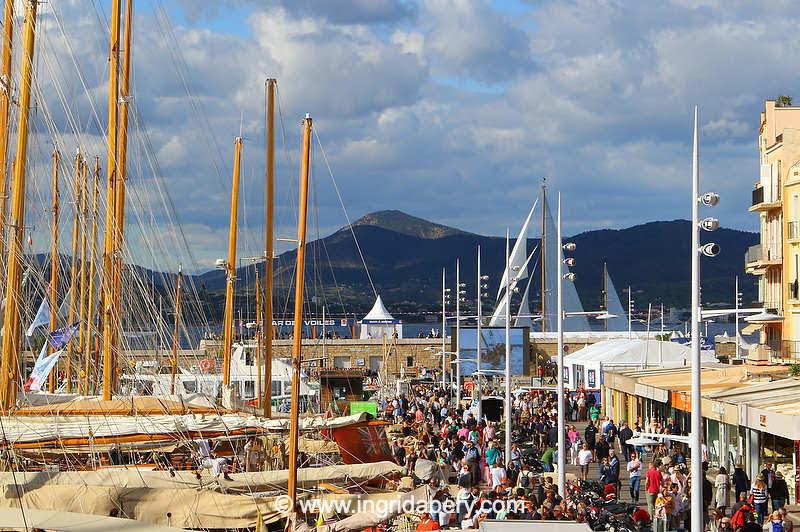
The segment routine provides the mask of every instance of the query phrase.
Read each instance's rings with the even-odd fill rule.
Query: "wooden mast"
[[[93,348],[94,327],[96,323],[95,316],[95,306],[96,250],[99,188],[99,157],[95,157],[93,177],[92,218],[89,265],[90,263],[87,310],[86,333],[84,337],[83,352],[84,357],[83,382],[83,393],[87,395],[90,393],[90,377],[91,363]]]
[[[175,395],[175,382],[177,370],[178,360],[179,328],[180,327],[181,307],[181,294],[182,272],[182,268],[180,265],[177,276],[176,288],[175,311],[172,349],[171,366],[171,380],[170,391],[171,395]]]
[[[25,219],[25,199],[29,117],[31,101],[32,63],[34,53],[37,0],[26,0],[25,5],[25,16],[23,26],[23,51],[21,59],[18,126],[17,135],[16,155],[12,187],[11,231],[9,237],[6,285],[6,311],[4,317],[4,334],[2,340],[2,351],[0,375],[0,406],[4,412],[9,412],[15,403],[18,382],[20,326],[19,294],[22,275],[23,238]]]
[[[228,258],[225,264],[226,278],[226,297],[223,338],[223,384],[226,386],[230,384],[230,361],[232,345],[234,300],[234,293],[236,274],[236,255],[237,225],[239,190],[242,138],[238,136],[235,140],[235,150],[232,183],[232,193],[229,232],[229,241]]]
[[[87,316],[87,258],[86,258],[88,234],[88,166],[86,160],[82,158],[81,163],[81,183],[80,206],[81,210],[80,221],[80,244],[79,305],[79,336],[76,350],[78,355],[76,359],[76,387],[80,390],[80,376],[81,360],[83,352],[85,334],[88,327]]]
[[[263,405],[263,413],[265,417],[271,417],[272,376],[272,360],[273,352],[272,345],[274,337],[273,322],[273,274],[274,252],[274,145],[275,138],[274,107],[276,81],[273,77],[267,80],[267,158],[266,165],[267,169],[266,196],[266,240],[265,255],[266,259],[265,270],[264,326],[265,350],[265,385]]]
[[[541,254],[541,327],[542,332],[546,332],[546,246],[546,187],[543,183],[542,187],[541,228],[541,238],[540,242]]]
[[[113,255],[116,230],[115,215],[115,186],[117,162],[116,158],[119,67],[119,33],[121,0],[111,0],[112,7],[110,35],[109,84],[108,113],[107,180],[106,222],[103,261],[102,289],[103,317],[103,400],[110,400],[113,392],[113,373],[112,360],[115,354],[114,338],[115,318],[113,303]]]
[[[256,318],[257,362],[256,360],[257,369],[256,394],[258,407],[262,406],[263,399],[262,396],[262,337],[264,329],[264,325],[262,321],[261,296],[261,286],[258,266],[256,263],[255,272],[255,296]]]
[[[71,279],[70,281],[68,322],[69,327],[76,322],[76,314],[75,307],[78,294],[78,256],[79,230],[81,187],[82,158],[79,150],[75,157],[74,170],[75,185],[74,208],[73,227],[72,236]],[[75,340],[71,339],[68,343],[65,365],[65,378],[66,392],[70,393],[72,389],[71,385],[72,379],[72,365]]]
[[[0,82],[0,257],[5,258],[6,254],[6,240],[5,236],[8,181],[7,167],[9,130],[9,117],[11,97],[11,76],[14,6],[14,0],[5,0],[4,5],[4,27],[2,57],[2,68]]]
[[[299,402],[300,374],[302,339],[302,321],[305,256],[306,226],[308,190],[308,183],[312,121],[311,115],[307,114],[303,122],[303,142],[299,188],[296,278],[293,345],[292,358],[292,377],[290,425],[288,494],[290,498],[292,511],[295,511],[297,499],[297,483],[299,424]]]
[[[57,147],[54,148],[52,157],[53,161],[52,178],[53,176],[52,201],[52,222],[51,245],[51,271],[49,296],[50,314],[49,327],[51,332],[57,328],[58,300],[57,298],[58,278],[60,263],[58,248],[59,197],[58,178],[59,153]],[[54,393],[56,385],[56,371],[51,371],[49,378],[49,392]],[[52,354],[53,350],[51,345],[48,352]]]
[[[130,97],[129,92],[131,54],[132,38],[132,13],[134,0],[127,0],[125,12],[125,25],[123,49],[123,60],[119,104],[119,125],[116,157],[117,165],[115,191],[116,196],[114,205],[115,211],[113,286],[114,347],[119,349],[119,339],[121,324],[121,296],[123,272],[123,246],[125,222],[125,200],[127,173],[128,115]],[[111,363],[113,370],[111,376],[113,387],[116,387],[118,358],[114,356]]]

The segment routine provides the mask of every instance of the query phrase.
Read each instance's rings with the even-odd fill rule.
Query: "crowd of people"
[[[459,489],[457,502],[462,510],[455,516],[429,515],[427,519],[439,526],[463,526],[473,528],[481,518],[581,520],[587,518],[579,500],[563,499],[552,482],[558,461],[557,398],[554,392],[535,390],[516,394],[512,409],[512,452],[506,456],[496,423],[477,418],[475,410],[450,399],[444,390],[434,386],[416,385],[409,394],[383,399],[378,415],[399,425],[402,431],[392,439],[392,456],[412,477],[419,458],[451,466]],[[565,406],[567,463],[580,467],[579,480],[598,481],[605,496],[620,497],[621,472],[625,471],[629,479],[626,497],[632,502],[646,507],[656,531],[689,529],[692,482],[684,446],[670,436],[681,436],[681,430],[673,419],[628,425],[600,418],[594,395],[586,392],[569,393]],[[792,526],[785,509],[789,496],[786,480],[769,463],[752,482],[738,465],[731,475],[721,466],[712,482],[706,474],[703,479],[704,520],[712,530],[754,530],[768,521],[776,532],[792,532]],[[637,447],[627,443],[637,431],[661,434],[660,443],[652,447]],[[495,512],[494,501],[512,502],[513,511]],[[703,468],[708,471],[708,451],[703,444]],[[597,464],[597,478],[590,478],[591,464]],[[576,422],[589,422],[583,430],[576,428]],[[485,395],[497,393],[487,388]]]

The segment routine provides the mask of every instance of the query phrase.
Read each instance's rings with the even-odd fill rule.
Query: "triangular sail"
[[[508,270],[505,270],[501,279],[496,299],[499,301],[508,284],[509,276],[512,279],[511,284],[513,288],[520,279],[527,278],[528,275],[526,266],[527,262],[527,241],[528,229],[538,202],[538,197],[532,207],[522,227],[509,257],[509,266],[514,273],[510,276]]]
[[[552,332],[557,331],[557,289],[558,247],[556,226],[549,206],[546,201],[543,206],[545,217],[545,241],[544,246],[545,266],[545,313],[544,317],[545,331]],[[582,305],[573,282],[565,281],[562,285],[562,302],[564,313],[585,312]],[[569,316],[564,320],[563,331],[589,331],[590,329],[586,315],[578,315],[576,316]],[[564,265],[561,272],[565,274],[569,272],[569,267]]]
[[[515,318],[514,327],[526,327],[524,326],[532,327],[533,325],[529,303],[529,293],[533,278],[532,274],[526,286],[516,319]]]
[[[489,322],[490,326],[505,326],[505,298],[506,292],[504,291],[501,299],[497,304]],[[526,287],[522,302],[517,314],[517,321],[514,323],[519,323],[519,315],[530,316],[531,312],[528,304],[529,292],[532,277],[530,277]],[[528,265],[536,252],[540,247],[536,245],[521,267],[521,270],[527,271]],[[520,279],[516,277],[512,279],[510,291],[513,294],[517,284]],[[534,263],[533,272],[537,268]],[[514,325],[517,326],[523,326],[528,324]],[[531,321],[529,316],[527,321]]]
[[[628,320],[627,315],[621,303],[620,299],[609,274],[606,268],[605,272],[606,280],[605,278],[607,305],[607,309],[608,314],[617,316],[607,319],[607,331],[627,331],[628,327]]]

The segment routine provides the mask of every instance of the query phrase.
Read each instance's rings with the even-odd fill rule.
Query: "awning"
[[[752,323],[753,324],[749,324],[741,330],[741,334],[746,335],[752,334],[759,331],[761,329],[761,325],[760,324]]]

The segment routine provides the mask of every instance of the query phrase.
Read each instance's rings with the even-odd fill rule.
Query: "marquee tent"
[[[690,363],[691,351],[689,346],[667,341],[634,339],[616,339],[603,341],[590,345],[564,357],[564,384],[571,389],[583,388],[597,390],[603,382],[602,373],[603,369],[640,368],[658,368],[688,366]],[[718,359],[707,353],[701,353],[702,364],[716,363]]]
[[[378,296],[373,307],[367,315],[361,320],[360,339],[366,339],[373,338],[380,339],[384,337],[391,338],[396,334],[396,338],[402,338],[402,322],[391,315],[384,305],[380,296]]]

